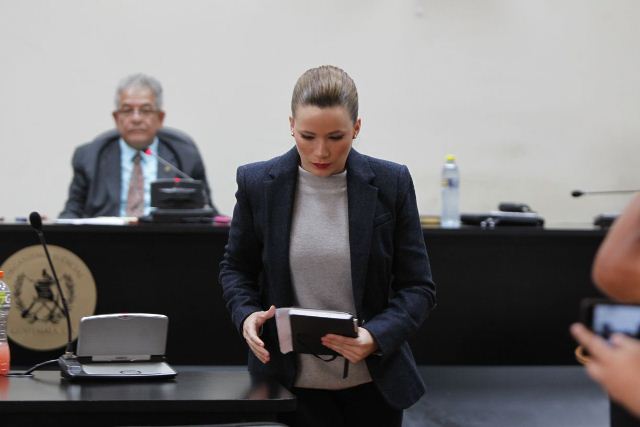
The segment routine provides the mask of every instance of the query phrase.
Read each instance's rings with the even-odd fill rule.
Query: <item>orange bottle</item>
[[[10,352],[7,337],[7,323],[11,302],[11,292],[9,287],[3,280],[4,276],[4,272],[0,270],[0,375],[6,375],[9,373],[10,365]]]

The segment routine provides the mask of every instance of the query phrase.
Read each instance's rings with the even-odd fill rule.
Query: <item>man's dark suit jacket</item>
[[[102,216],[120,216],[121,178],[121,151],[118,141],[120,136],[116,129],[101,134],[92,141],[77,148],[74,153],[72,163],[74,173],[65,207],[59,216],[61,218],[82,218]],[[195,179],[203,181],[209,200],[211,200],[210,192],[206,177],[204,165],[196,145],[190,137],[178,130],[167,128],[161,128],[157,135],[159,142],[158,155]],[[175,172],[158,164],[158,178],[172,178],[176,176]]]
[[[418,214],[414,188],[408,169],[404,166],[366,156],[351,149],[347,162],[348,217],[353,291],[357,317],[378,343],[379,352],[368,357],[366,362],[374,382],[390,404],[397,408],[406,408],[416,402],[424,392],[424,385],[419,375],[407,340],[419,327],[435,304],[435,291]],[[296,148],[283,155],[268,161],[243,166],[238,169],[236,202],[228,241],[219,277],[224,297],[235,325],[241,333],[244,319],[253,312],[267,309],[270,305],[285,307],[294,305],[289,258],[290,232],[299,161]],[[269,364],[263,364],[249,351],[249,369],[253,374],[273,376],[286,386],[292,386],[296,373],[296,357],[291,353],[284,355],[279,351],[275,322],[272,318],[264,325],[262,337],[271,356]]]

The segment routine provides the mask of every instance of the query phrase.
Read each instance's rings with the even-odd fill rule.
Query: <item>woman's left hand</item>
[[[377,350],[378,346],[369,331],[360,327],[358,329],[358,337],[354,338],[332,334],[328,334],[322,337],[321,340],[322,344],[338,353],[354,364],[364,359]]]

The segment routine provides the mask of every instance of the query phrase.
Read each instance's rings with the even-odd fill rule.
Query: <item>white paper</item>
[[[60,224],[85,225],[126,225],[132,222],[137,221],[137,218],[125,217],[97,217],[93,218],[72,218],[68,219],[64,218],[59,218],[55,220],[55,223]]]
[[[293,351],[293,346],[291,334],[291,328],[289,316],[289,313],[291,309],[289,306],[285,308],[280,308],[276,309],[276,324],[279,343],[281,353],[285,354]]]
[[[297,315],[313,317],[318,317],[334,319],[349,319],[353,317],[350,313],[330,310],[311,309],[297,308],[291,308],[289,315]]]

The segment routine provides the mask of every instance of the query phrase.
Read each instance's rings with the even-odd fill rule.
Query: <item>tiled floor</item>
[[[405,413],[403,427],[594,427],[609,427],[609,403],[606,394],[586,376],[583,368],[578,366],[490,367],[425,366],[420,368],[427,387],[427,394]]]

